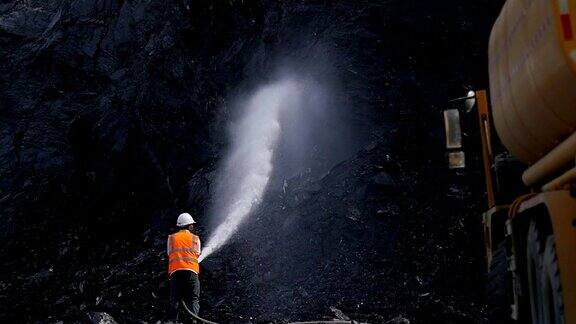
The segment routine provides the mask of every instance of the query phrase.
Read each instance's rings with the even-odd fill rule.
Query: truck
[[[458,108],[443,110],[449,168],[461,168],[465,166],[465,152],[462,143],[461,119],[465,112],[478,111],[473,114],[481,147],[488,208],[481,213],[486,254],[486,283],[488,316],[491,323],[555,323],[576,324],[576,66],[576,0],[507,0],[504,5],[491,31],[488,48],[489,90],[472,90],[458,102]]]

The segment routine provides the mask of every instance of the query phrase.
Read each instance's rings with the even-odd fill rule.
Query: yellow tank
[[[576,131],[576,31],[574,27],[576,23],[576,0],[507,0],[492,30],[489,46],[489,69],[491,101],[495,127],[502,142],[518,159],[527,164],[533,164]]]

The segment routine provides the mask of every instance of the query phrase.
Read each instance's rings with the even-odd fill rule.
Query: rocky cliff
[[[177,214],[184,209],[194,211],[202,225],[216,166],[226,145],[225,126],[235,112],[228,100],[237,92],[268,77],[279,60],[292,61],[302,71],[315,67],[297,62],[328,61],[322,70],[342,85],[341,97],[351,109],[347,122],[357,135],[352,155],[319,178],[304,173],[289,180],[284,190],[271,190],[244,233],[216,258],[207,260],[203,277],[202,315],[225,322],[302,320],[332,316],[331,306],[354,318],[383,323],[399,315],[416,323],[463,323],[482,322],[482,249],[478,210],[484,202],[478,155],[470,149],[468,170],[458,176],[445,169],[441,112],[448,99],[462,95],[465,86],[487,87],[486,50],[488,34],[502,1],[297,1],[160,1],[96,0],[52,1],[8,1],[0,6],[0,264],[0,318],[6,322],[85,322],[90,312],[105,311],[122,323],[163,320],[166,303],[165,239]]]

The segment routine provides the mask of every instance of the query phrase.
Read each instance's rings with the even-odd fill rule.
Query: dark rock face
[[[215,165],[225,151],[225,126],[234,112],[227,98],[269,77],[279,59],[294,62],[315,62],[326,58],[331,68],[317,72],[330,74],[343,85],[342,99],[353,109],[348,122],[357,132],[361,144],[353,157],[337,165],[323,178],[294,177],[284,191],[270,191],[263,205],[231,245],[206,263],[203,278],[202,315],[224,322],[321,318],[331,315],[330,306],[339,307],[347,316],[379,322],[403,317],[415,322],[478,322],[482,320],[480,218],[482,189],[477,155],[469,151],[469,172],[457,178],[445,169],[439,112],[449,98],[461,95],[464,85],[486,87],[486,44],[489,31],[500,5],[499,1],[387,1],[287,2],[265,1],[139,1],[77,0],[73,1],[14,1],[0,5],[0,259],[0,319],[6,322],[85,321],[88,314],[109,313],[119,322],[155,321],[163,318],[167,295],[164,243],[176,215],[184,209],[197,213],[200,223],[209,203]],[[296,65],[301,71],[314,68],[306,63]]]

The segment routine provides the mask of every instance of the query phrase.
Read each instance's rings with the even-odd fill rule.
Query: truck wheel
[[[564,308],[563,304],[560,274],[558,266],[554,236],[551,235],[547,238],[544,253],[543,263],[542,290],[542,295],[544,315],[544,322],[552,324],[564,324]]]
[[[509,293],[509,280],[508,265],[505,241],[502,241],[492,253],[492,262],[491,262],[487,278],[487,286],[486,290],[488,302],[488,315],[489,323],[506,323],[511,322],[511,317]]]
[[[532,323],[535,324],[548,324],[544,321],[543,302],[542,298],[543,294],[542,279],[544,256],[545,240],[542,232],[535,221],[531,221],[527,236],[526,253],[527,251],[527,274]]]

